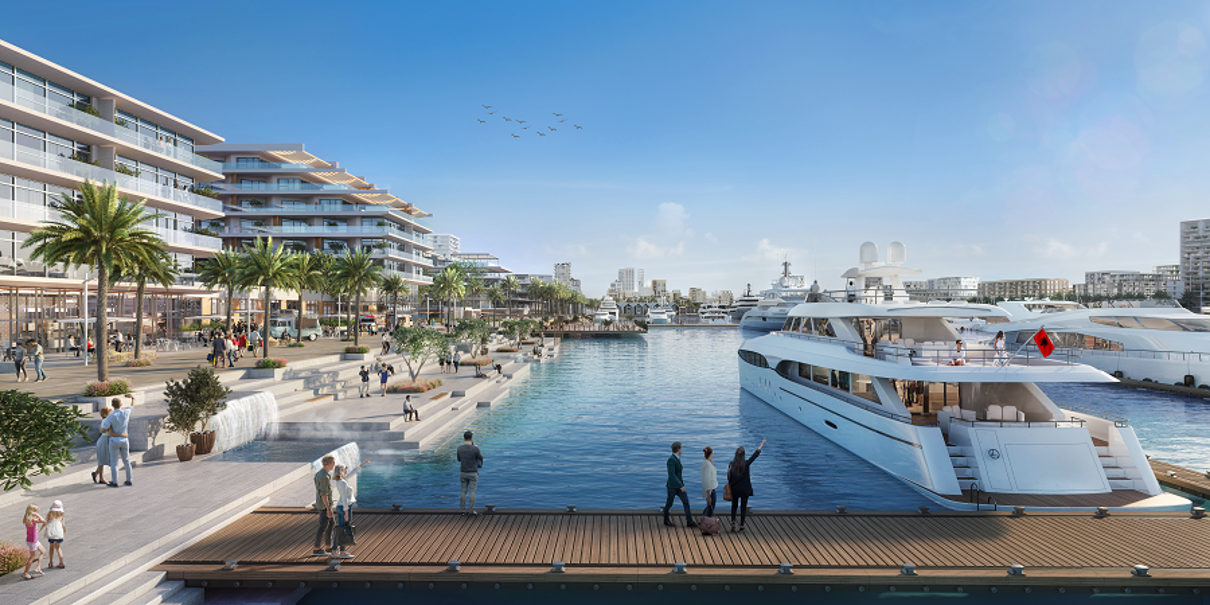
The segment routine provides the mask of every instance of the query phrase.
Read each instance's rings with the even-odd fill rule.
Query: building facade
[[[574,291],[578,293],[582,293],[581,286],[581,280],[572,277],[571,270],[571,262],[563,262],[555,264],[554,280],[568,286]]]
[[[985,298],[1003,298],[1009,300],[1019,300],[1033,298],[1049,298],[1053,296],[1064,295],[1071,290],[1068,279],[1058,278],[1035,278],[1034,279],[1002,280],[981,282],[978,287],[978,296]]]
[[[1074,290],[1078,297],[1110,297],[1119,296],[1143,298],[1150,298],[1161,292],[1171,298],[1178,298],[1183,292],[1183,283],[1179,276],[1179,265],[1164,265],[1155,267],[1152,272],[1114,270],[1085,272],[1085,283],[1075,285]]]
[[[1185,290],[1194,292],[1198,299],[1200,307],[1210,306],[1210,219],[1181,221],[1180,228],[1180,260],[1179,265],[1180,277]]]
[[[661,297],[666,296],[668,293],[666,280],[651,280],[652,296]]]
[[[89,271],[45,264],[30,258],[30,250],[21,246],[36,227],[60,216],[53,204],[63,196],[76,197],[79,185],[88,179],[97,183],[116,183],[121,195],[132,200],[144,200],[148,211],[161,215],[146,225],[159,234],[182,277],[170,293],[157,286],[148,286],[146,329],[175,334],[186,316],[199,314],[208,297],[196,283],[196,261],[213,255],[221,246],[220,238],[197,233],[199,224],[223,217],[222,205],[209,188],[197,184],[222,179],[221,164],[198,154],[196,146],[222,142],[222,138],[193,124],[29,52],[0,40],[0,224],[0,287],[4,294],[0,312],[6,343],[37,335],[52,350],[63,348],[68,335],[80,337],[84,306],[95,316],[95,297],[81,304]],[[115,316],[133,314],[133,285],[114,284],[115,296],[106,302]],[[166,79],[161,85],[177,84]]]
[[[307,152],[302,144],[277,144],[259,145],[221,144],[201,148],[209,156],[222,160],[223,181],[213,186],[223,203],[226,216],[206,224],[221,234],[225,248],[237,248],[253,244],[258,237],[271,237],[275,243],[297,252],[321,251],[338,256],[356,248],[369,251],[385,276],[398,275],[407,283],[416,286],[431,284],[432,280],[424,271],[433,267],[427,235],[433,232],[423,219],[430,215],[411,204],[345,171],[338,163],[325,161]]]
[[[432,256],[440,258],[449,259],[460,254],[460,240],[457,236],[450,234],[431,234],[427,236],[428,242],[432,247]]]
[[[705,290],[695,287],[690,287],[688,293],[688,298],[692,303],[703,304],[707,301],[707,295]]]
[[[904,281],[903,286],[912,300],[950,299],[967,299],[980,296],[980,278],[967,276],[954,276],[922,280]]]

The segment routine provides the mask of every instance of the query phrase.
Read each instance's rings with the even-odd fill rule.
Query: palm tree
[[[219,251],[212,257],[199,264],[199,277],[203,285],[208,289],[223,288],[226,292],[226,327],[230,330],[233,320],[233,300],[235,291],[239,284],[239,270],[243,262],[242,256],[238,251],[227,249]]]
[[[135,340],[134,359],[141,358],[143,340],[142,335],[144,300],[146,288],[149,281],[159,284],[166,288],[171,288],[179,276],[179,270],[174,261],[169,255],[161,250],[153,263],[123,268],[124,275],[117,277],[113,281],[132,281],[136,283],[135,320]]]
[[[466,280],[466,292],[465,296],[469,300],[477,297],[484,292],[485,287],[482,277],[473,273],[468,273]]]
[[[397,308],[396,307],[399,295],[407,292],[407,286],[400,275],[390,275],[383,279],[379,287],[381,295],[386,296],[390,301],[390,306],[393,323],[398,324]]]
[[[521,285],[519,281],[515,276],[510,274],[501,281],[500,285],[507,295],[508,301],[508,313],[511,318],[512,306],[512,299],[514,293],[520,290]]]
[[[297,253],[294,257],[294,286],[298,294],[298,304],[297,341],[301,343],[304,311],[304,291],[322,291],[326,278],[326,269],[328,265],[327,257],[324,253],[316,251],[308,253]]]
[[[532,278],[526,292],[530,298],[536,301],[544,301],[547,295],[548,291],[546,282],[539,278]]]
[[[53,206],[61,213],[59,220],[49,221],[31,233],[22,247],[33,247],[30,257],[50,265],[62,263],[70,268],[87,266],[97,271],[97,314],[95,332],[97,350],[103,352],[107,342],[108,323],[107,300],[111,276],[125,267],[155,264],[165,242],[153,231],[142,225],[161,215],[145,213],[143,200],[132,202],[118,196],[117,184],[104,184],[99,187],[89,180],[79,186],[81,197],[77,200],[63,193]],[[98,381],[108,381],[108,360],[106,354],[99,354],[97,363]]]
[[[239,284],[246,288],[262,287],[264,291],[264,318],[263,329],[266,336],[263,357],[268,358],[268,338],[270,318],[271,294],[273,288],[294,289],[297,280],[296,265],[293,253],[287,252],[283,246],[273,246],[272,237],[263,238],[258,237],[252,246],[245,245],[245,263],[239,273]]]
[[[431,287],[434,298],[440,301],[452,302],[462,298],[466,292],[466,278],[463,268],[457,264],[451,264],[435,276]]]
[[[337,259],[335,277],[340,283],[344,284],[346,293],[355,297],[357,311],[360,316],[362,296],[376,287],[381,280],[382,267],[375,263],[368,251],[362,249],[355,251],[346,251],[344,255]],[[359,345],[359,325],[350,325],[353,332],[354,346]]]
[[[496,284],[486,290],[487,298],[491,301],[493,309],[497,308],[505,300],[506,296],[500,284]],[[494,311],[492,316],[495,316]]]

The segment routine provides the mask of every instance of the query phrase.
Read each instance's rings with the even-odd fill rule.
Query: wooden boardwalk
[[[1210,471],[1199,472],[1162,461],[1152,459],[1148,461],[1159,483],[1164,485],[1204,499],[1210,499]]]
[[[908,513],[760,512],[750,516],[746,532],[704,537],[693,529],[664,527],[660,514],[640,511],[507,511],[470,518],[451,511],[374,509],[355,512],[359,545],[349,548],[357,557],[344,563],[340,576],[372,582],[454,581],[444,569],[451,559],[464,565],[457,577],[486,583],[524,579],[527,584],[570,581],[572,574],[581,581],[609,582],[645,576],[664,583],[675,562],[687,563],[696,581],[775,582],[779,564],[792,563],[796,575],[781,576],[782,582],[851,584],[868,583],[872,575],[908,583],[962,576],[968,585],[1021,582],[1022,578],[1005,578],[1009,565],[1024,565],[1032,582],[1093,582],[1108,575],[1129,583],[1129,569],[1138,563],[1152,567],[1154,577],[1138,580],[1169,586],[1210,588],[1210,518],[1195,519],[1189,513],[1116,513],[1104,519],[1081,513],[1034,514],[942,512],[928,514]],[[309,557],[317,513],[297,509],[265,508],[243,518],[171,558],[160,567],[173,579],[229,585],[235,581],[313,581],[325,578],[326,559]],[[895,578],[904,562],[915,564],[921,576]],[[550,574],[553,561],[565,562],[569,574]],[[239,559],[235,571],[218,571],[226,559]]]

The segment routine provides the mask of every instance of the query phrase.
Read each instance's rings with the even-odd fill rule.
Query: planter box
[[[275,380],[282,380],[288,368],[266,369],[249,368],[245,372],[244,379],[262,379],[271,378]]]
[[[83,409],[87,410],[91,405],[91,412],[98,412],[102,407],[107,407],[110,401],[115,397],[121,398],[124,406],[137,406],[142,404],[145,399],[145,393],[141,391],[132,392],[133,398],[133,404],[131,399],[125,395],[101,397],[87,397],[81,396],[77,397],[76,402],[81,405]]]
[[[342,361],[366,361],[372,358],[372,353],[342,353]]]

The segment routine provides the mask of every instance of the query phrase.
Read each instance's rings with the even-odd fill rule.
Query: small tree
[[[201,424],[201,433],[205,433],[212,418],[226,408],[226,398],[233,391],[221,384],[211,367],[196,366],[189,374],[184,382],[169,380],[164,393],[169,410],[169,421],[173,426],[167,429],[173,432],[183,432],[186,437]],[[174,418],[173,409],[174,405],[181,407],[180,415]]]
[[[455,329],[454,334],[455,338],[470,345],[472,356],[479,356],[476,352],[479,348],[483,349],[484,354],[486,354],[486,348],[494,329],[487,321],[480,319],[471,319],[460,322]]]
[[[404,327],[400,326],[393,333],[393,339],[409,370],[410,379],[414,382],[425,364],[429,359],[447,350],[448,344],[444,335],[434,329],[421,326]]]
[[[85,417],[77,408],[43,400],[30,393],[12,390],[0,392],[0,483],[5,491],[20,487],[28,490],[32,483],[30,476],[54,474],[75,461],[71,451],[77,437],[86,437],[87,429],[79,420]]]

